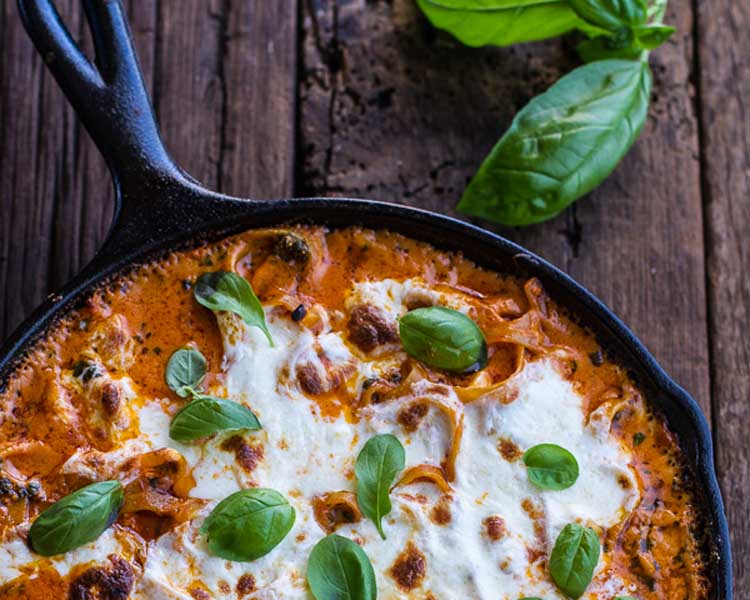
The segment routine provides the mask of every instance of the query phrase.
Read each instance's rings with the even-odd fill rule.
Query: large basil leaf
[[[550,573],[555,583],[561,591],[571,598],[578,599],[585,591],[591,580],[600,555],[600,545],[598,536],[593,529],[584,527],[576,523],[572,523],[565,526],[556,540],[549,562]]]
[[[34,551],[43,556],[61,554],[95,540],[115,521],[124,500],[123,486],[117,481],[103,481],[86,486],[66,496],[42,512],[33,522],[29,531],[29,542]]]
[[[386,539],[382,526],[382,518],[391,511],[390,489],[397,475],[405,468],[405,452],[403,446],[395,436],[388,434],[372,437],[364,446],[360,452],[355,465],[355,474],[357,482],[357,500],[362,513],[373,521],[382,538]]]
[[[605,60],[591,63],[575,70],[561,79],[546,92],[535,98],[517,114],[510,129],[498,143],[484,162],[464,193],[458,207],[462,212],[508,225],[526,225],[543,221],[556,215],[572,202],[594,189],[611,173],[638,136],[646,120],[652,80],[650,70],[645,61]]]
[[[405,350],[408,354],[430,366],[458,373],[485,368],[487,360],[487,348],[484,336],[475,322],[465,315],[457,311],[443,307],[435,306],[412,310],[399,319],[399,330],[400,338]]]
[[[280,493],[274,490],[261,488],[253,488],[236,492],[221,501],[211,512],[202,526],[200,532],[208,537],[208,548],[213,555],[233,561],[252,561],[269,553],[287,536],[295,521],[295,510]]]
[[[529,479],[533,484],[542,489],[559,491],[571,487],[576,481],[579,475],[579,466],[575,457],[567,450],[555,444],[540,444],[531,448],[524,453],[523,460],[526,465]]]
[[[557,36],[578,28],[586,29],[586,23],[582,21],[564,0],[417,0],[421,9],[435,27],[448,31],[464,44],[475,47],[487,45],[506,46],[517,43],[539,40]]]
[[[169,434],[172,439],[182,442],[193,441],[221,431],[250,430],[259,430],[261,426],[255,414],[248,408],[234,401],[203,395],[199,395],[179,411],[171,421]]]
[[[648,0],[568,0],[569,5],[584,20],[592,24],[611,31],[616,31],[623,27],[639,25],[643,24],[647,21]]]
[[[175,393],[181,397],[185,398],[195,393],[195,389],[203,380],[207,371],[207,361],[200,351],[189,347],[185,347],[174,352],[171,356],[167,364],[165,378],[168,385]]]
[[[263,308],[249,283],[242,277],[236,273],[219,271],[202,274],[198,279],[194,291],[194,296],[199,303],[214,311],[225,311],[232,312],[240,316],[246,324],[260,328],[265,334],[269,342],[273,347],[273,340],[266,324]]]
[[[344,537],[334,534],[326,537],[316,544],[309,557],[307,568],[307,581],[315,600],[376,600],[377,596],[376,580],[373,568],[363,549],[356,543]]]

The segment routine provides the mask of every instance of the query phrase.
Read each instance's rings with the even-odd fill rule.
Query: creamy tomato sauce
[[[536,280],[524,281],[483,270],[468,260],[396,234],[353,228],[331,231],[317,226],[252,231],[143,265],[96,292],[37,345],[0,393],[0,591],[2,598],[309,598],[304,581],[305,560],[315,542],[333,530],[362,544],[376,569],[380,598],[562,598],[548,576],[547,562],[555,537],[565,522],[578,522],[596,529],[603,554],[585,598],[698,599],[708,597],[701,554],[692,535],[696,517],[676,440],[621,367],[611,362],[591,336],[566,317]],[[234,563],[209,557],[197,531],[209,508],[238,488],[277,487],[297,509],[295,529],[270,555],[249,563]],[[219,434],[201,444],[176,444],[168,438],[169,419],[187,402],[169,390],[163,375],[171,353],[187,344],[200,349],[208,361],[207,391],[252,407],[265,427],[262,434]],[[395,319],[409,309],[432,305],[445,305],[470,315],[484,332],[490,350],[487,368],[471,375],[452,375],[420,364],[402,351]],[[41,558],[28,549],[28,526],[45,507],[86,484],[109,478],[123,482],[126,500],[117,522],[93,543],[60,556]],[[394,509],[385,522],[390,538],[384,543],[360,512],[354,495],[353,460],[368,435],[393,432],[407,447],[407,468],[393,492]],[[192,288],[201,272],[231,270],[248,279],[262,303],[276,344],[271,350],[261,333],[227,314],[216,315],[195,301]],[[581,480],[564,492],[540,492],[527,483],[521,456],[532,444],[558,442],[578,455]]]

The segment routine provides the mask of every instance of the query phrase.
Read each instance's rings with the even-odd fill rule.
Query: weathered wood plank
[[[152,91],[166,143],[180,165],[208,186],[257,197],[288,195],[292,191],[296,87],[296,0],[273,3],[190,0],[176,3],[153,0],[129,0],[125,2],[147,85]],[[18,19],[14,3],[6,2],[0,8],[0,134],[0,336],[2,340],[49,292],[63,284],[92,257],[109,227],[113,203],[111,180],[102,159],[34,51]],[[79,1],[69,0],[57,3],[73,34],[91,48]]]
[[[4,336],[48,293],[49,265],[56,201],[60,199],[63,182],[62,173],[63,158],[58,151],[63,143],[64,124],[69,115],[52,79],[46,72],[27,38],[16,13],[15,3],[5,2],[1,6],[3,27],[1,38],[3,68],[0,88],[2,97],[2,135],[0,142],[0,254],[0,335]]]
[[[706,210],[708,252],[707,256],[710,336],[712,352],[712,391],[715,420],[714,430],[718,471],[728,512],[734,555],[736,595],[741,599],[750,588],[750,529],[748,495],[750,488],[750,436],[747,429],[750,418],[750,339],[747,334],[750,315],[750,245],[747,238],[750,227],[750,44],[747,33],[750,26],[750,4],[733,0],[702,0],[697,3],[698,21],[700,98],[702,107],[702,148]]]
[[[509,124],[515,111],[576,63],[572,49],[565,40],[504,49],[471,49],[462,47],[449,36],[432,30],[410,0],[371,2],[344,0],[306,0],[303,5],[304,69],[301,87],[301,133],[304,193],[361,196],[410,204],[451,214],[469,177]],[[677,380],[689,389],[709,414],[707,338],[697,126],[691,98],[691,11],[684,5],[669,18],[683,32],[653,57],[656,79],[654,107],[645,135],[614,176],[595,194],[552,222],[521,230],[494,228],[555,262],[595,292],[629,323]]]
[[[297,0],[276,0],[272,2],[231,2],[227,16],[226,53],[223,65],[226,89],[225,107],[226,119],[223,141],[221,191],[243,197],[266,198],[291,196],[293,191],[296,117]]]

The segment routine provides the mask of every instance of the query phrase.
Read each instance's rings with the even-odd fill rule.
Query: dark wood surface
[[[503,49],[468,49],[429,27],[409,0],[126,0],[133,33],[165,142],[178,163],[210,188],[245,197],[268,198],[292,195],[347,195],[405,203],[450,214],[468,178],[522,106],[577,62],[569,39]],[[750,588],[750,433],[750,245],[745,235],[750,222],[750,3],[733,0],[672,0],[669,20],[680,32],[651,58],[656,80],[651,113],[644,134],[614,175],[597,191],[553,221],[527,229],[491,228],[537,251],[589,287],[629,324],[667,369],[697,399],[712,422],[719,474],[731,522],[738,599]],[[76,273],[101,243],[112,215],[113,195],[106,167],[23,33],[12,1],[0,6],[0,339],[5,338],[42,299]],[[73,34],[88,48],[90,44],[77,0],[58,0]]]

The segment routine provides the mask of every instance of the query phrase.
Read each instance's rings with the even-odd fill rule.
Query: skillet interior
[[[551,296],[597,336],[600,345],[631,372],[631,376],[666,418],[671,429],[677,434],[694,482],[695,503],[702,509],[707,561],[714,599],[732,599],[731,562],[727,525],[713,463],[713,453],[708,425],[695,401],[664,372],[644,346],[610,310],[577,283],[544,260],[505,239],[455,219],[401,206],[362,200],[334,199],[309,199],[260,202],[226,197],[207,191],[186,176],[169,159],[158,136],[119,2],[88,0],[85,4],[95,39],[101,80],[91,79],[93,67],[72,42],[49,0],[18,0],[24,21],[37,47],[50,60],[52,70],[111,166],[118,198],[115,223],[103,248],[82,273],[40,308],[13,334],[0,351],[0,389],[34,342],[91,292],[92,288],[136,265],[169,252],[251,228],[297,223],[311,223],[335,227],[354,225],[391,230],[447,250],[460,252],[484,268],[523,277],[538,276]]]

